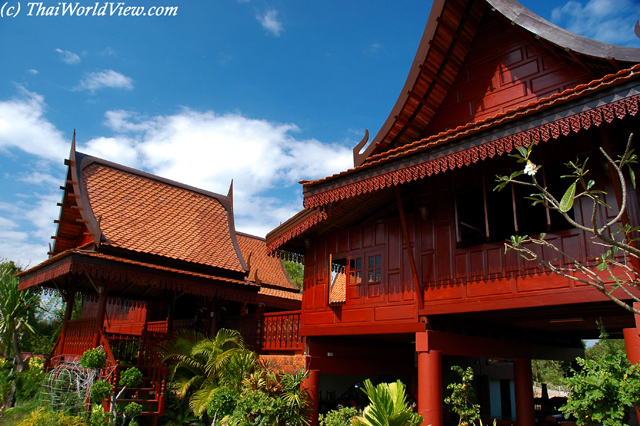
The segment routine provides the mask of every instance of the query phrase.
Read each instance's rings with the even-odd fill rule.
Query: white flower
[[[524,173],[530,176],[534,176],[536,174],[537,170],[537,166],[529,160],[528,160],[524,170]]]

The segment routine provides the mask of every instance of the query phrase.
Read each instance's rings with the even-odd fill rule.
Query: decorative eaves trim
[[[504,137],[458,152],[412,166],[403,168],[386,173],[305,197],[303,206],[307,209],[317,208],[333,202],[418,180],[432,175],[462,167],[489,158],[511,152],[515,148],[522,146],[528,146],[532,143],[544,142],[584,130],[588,130],[592,126],[599,126],[604,122],[610,123],[616,119],[623,119],[626,115],[635,116],[639,108],[640,95],[635,95],[590,109],[520,132]],[[277,241],[290,234],[295,234],[288,239],[295,237],[302,232],[295,228],[283,235]]]
[[[273,254],[277,252],[278,248],[280,247],[288,241],[298,236],[311,227],[325,220],[329,217],[328,213],[323,210],[320,210],[306,219],[296,226],[289,230],[267,245],[267,250],[269,254]]]

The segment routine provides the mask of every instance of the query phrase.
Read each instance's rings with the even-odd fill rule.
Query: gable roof
[[[201,267],[210,267],[230,272],[243,274],[247,269],[238,246],[234,229],[232,195],[224,196],[192,187],[84,154],[75,151],[75,136],[69,160],[66,185],[62,188],[64,193],[55,241],[51,255],[60,253],[92,240],[99,251],[121,251],[186,263]]]
[[[268,254],[265,239],[255,236],[239,232],[237,232],[238,243],[249,270],[247,279],[260,285],[259,295],[263,296],[287,299],[294,301],[302,301],[302,295],[299,288],[292,283],[284,267],[283,260]]]
[[[640,62],[640,49],[617,46],[592,40],[569,32],[547,21],[513,0],[435,0],[424,32],[405,84],[395,105],[381,129],[365,149],[366,139],[354,148],[354,165],[360,165],[373,155],[429,136],[429,126],[462,72],[469,54],[477,52],[478,35],[488,29],[487,21],[499,20],[507,30],[494,31],[489,35],[495,38],[510,38],[512,42],[514,38],[511,31],[535,49],[543,51],[557,61],[573,69],[571,73],[586,74],[582,81],[573,82],[573,86],[613,73]],[[544,87],[539,90],[529,87],[533,92],[526,102],[552,94],[555,87]],[[531,57],[524,57],[522,62],[541,69],[546,66],[540,57],[535,65]],[[543,74],[550,75],[554,70],[543,70]],[[475,113],[471,113],[470,121],[474,121]],[[532,52],[524,52],[526,56]]]

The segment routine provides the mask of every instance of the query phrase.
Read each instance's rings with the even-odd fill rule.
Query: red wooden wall
[[[512,251],[505,253],[503,240],[466,247],[457,241],[456,218],[456,194],[484,180],[487,192],[491,193],[495,185],[495,176],[500,169],[510,174],[510,167],[519,167],[511,157],[488,160],[483,163],[433,176],[411,185],[409,194],[404,199],[410,237],[424,294],[424,309],[418,313],[408,257],[398,216],[327,233],[314,239],[306,255],[302,335],[346,334],[394,332],[390,325],[417,324],[419,315],[428,315],[536,306],[556,305],[607,300],[590,286],[578,284],[545,271],[538,263],[528,262]],[[598,211],[599,222],[612,218],[618,211],[611,180],[603,162],[595,152],[602,135],[598,129],[588,132],[541,145],[534,152],[534,161],[558,176],[568,173],[562,164],[581,155],[590,155],[590,179],[594,179],[602,190],[607,191],[606,202],[614,209]],[[329,260],[344,256],[357,257],[377,253],[382,254],[382,281],[355,298],[356,293],[347,291],[346,303],[340,306],[329,306],[330,269]],[[602,252],[602,247],[591,243],[588,235],[581,231],[570,228],[548,233],[546,238],[579,261],[593,263]],[[573,211],[576,222],[589,224],[593,203],[588,199],[580,199],[575,204]],[[629,205],[638,206],[637,193],[631,189]],[[571,181],[560,178],[562,194]],[[546,217],[544,207],[527,207]],[[638,223],[638,208],[632,210],[632,223]],[[557,253],[544,252],[546,259],[559,258]],[[401,326],[396,332],[411,331]],[[539,252],[540,246],[534,246],[533,250]]]
[[[452,88],[448,94],[426,132],[426,136],[487,118],[512,108],[590,81],[595,78],[578,64],[569,65],[547,50],[532,38],[518,31],[516,26],[511,25],[499,19],[493,14],[485,14],[485,19],[473,41],[469,52]]]

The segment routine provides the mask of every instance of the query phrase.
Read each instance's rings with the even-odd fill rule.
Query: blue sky
[[[77,130],[78,150],[225,195],[233,178],[237,230],[262,236],[302,208],[300,179],[315,179],[346,169],[352,165],[351,149],[363,136],[365,127],[375,134],[386,119],[402,87],[432,5],[430,1],[388,0],[355,1],[225,0],[129,0],[107,4],[117,13],[125,7],[177,7],[176,16],[60,16],[37,16],[40,2],[1,0],[0,31],[0,259],[7,258],[32,266],[45,259],[58,210],[65,174],[64,160],[68,156],[73,129]],[[522,3],[546,19],[582,35],[617,44],[640,47],[640,39],[633,34],[633,25],[640,17],[640,3],[636,0],[591,0],[560,2],[527,0]],[[42,0],[42,13],[56,13],[54,7],[64,2]],[[96,1],[81,0],[79,7],[93,6]],[[7,12],[15,11],[19,4],[21,10],[16,17],[6,17]]]

